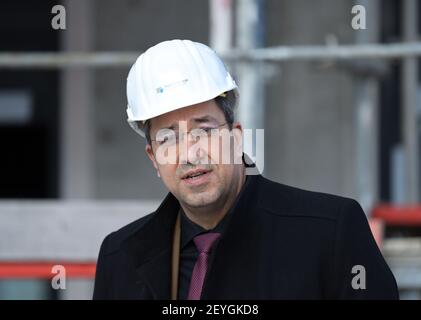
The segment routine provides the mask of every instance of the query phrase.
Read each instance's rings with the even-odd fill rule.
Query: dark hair
[[[225,120],[228,126],[231,131],[234,121],[235,117],[235,109],[237,101],[237,97],[235,92],[232,90],[225,93],[225,96],[218,96],[214,99],[216,103],[219,108],[224,114]],[[143,124],[139,121],[137,124],[144,132],[148,144],[151,144],[150,130],[151,122],[150,120],[146,120]]]

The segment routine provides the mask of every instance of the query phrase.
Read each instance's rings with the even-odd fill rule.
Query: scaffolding
[[[324,45],[302,46],[279,46],[245,50],[233,49],[226,51],[217,52],[220,57],[224,60],[231,63],[246,62],[285,62],[296,61],[325,62],[348,61],[362,59],[372,59],[376,60],[383,59],[393,59],[397,60],[409,58],[421,57],[421,42],[414,42],[404,43],[380,44]],[[0,52],[0,68],[5,69],[56,69],[80,67],[87,68],[100,68],[127,67],[132,65],[140,53],[136,52],[23,52]]]

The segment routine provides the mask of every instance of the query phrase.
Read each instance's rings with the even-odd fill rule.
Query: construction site
[[[220,56],[237,82],[241,98],[236,116],[244,128],[264,131],[264,157],[254,159],[262,175],[274,181],[300,188],[356,199],[364,210],[374,237],[397,282],[401,300],[421,300],[421,66],[421,3],[416,0],[278,0],[73,0],[51,1],[7,0],[0,3],[0,135],[2,150],[0,166],[0,299],[69,300],[92,299],[98,253],[103,239],[110,233],[156,210],[168,192],[157,176],[145,152],[145,142],[127,124],[126,79],[131,66],[142,52],[163,40],[188,39],[206,44]],[[53,284],[58,271],[64,272],[59,286]]]

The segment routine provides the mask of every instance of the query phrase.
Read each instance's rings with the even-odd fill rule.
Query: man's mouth
[[[191,181],[197,180],[198,179],[203,176],[208,174],[211,170],[199,169],[195,169],[197,170],[192,170],[188,172],[181,177],[182,180]]]

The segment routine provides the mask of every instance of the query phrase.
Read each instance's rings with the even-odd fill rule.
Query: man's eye
[[[169,140],[169,137],[168,136],[164,136],[166,137],[161,138],[159,142],[160,146],[161,145],[165,143]]]
[[[202,128],[200,129],[207,133],[211,133],[211,131],[215,128],[209,127],[204,127],[206,128]]]

